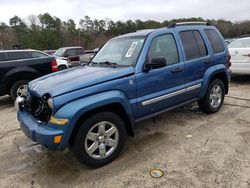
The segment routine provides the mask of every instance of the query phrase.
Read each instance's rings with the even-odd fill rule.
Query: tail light
[[[228,68],[232,65],[231,60],[231,55],[229,53],[228,58],[227,62],[228,60],[227,64],[228,62]]]
[[[55,59],[51,61],[51,66],[52,72],[55,72],[59,70],[57,64],[56,60]]]

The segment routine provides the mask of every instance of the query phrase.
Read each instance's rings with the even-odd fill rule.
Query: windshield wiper
[[[108,61],[103,61],[105,62],[99,62],[100,65],[103,64],[111,66],[114,68],[117,66],[117,63],[113,63]]]

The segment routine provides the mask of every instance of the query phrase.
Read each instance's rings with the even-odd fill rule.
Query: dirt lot
[[[68,151],[60,152],[48,151],[40,146],[31,142],[27,139],[19,128],[12,102],[8,96],[0,97],[0,187],[104,187],[250,187],[250,77],[238,77],[233,79],[230,89],[229,97],[225,98],[225,104],[219,113],[211,115],[207,115],[199,112],[196,106],[189,106],[165,113],[155,118],[146,121],[137,126],[136,131],[137,135],[136,138],[129,138],[123,151],[119,157],[112,163],[102,168],[96,169],[92,169],[81,164],[75,159],[72,153]],[[164,177],[156,179],[150,177],[149,172],[153,168],[161,168],[164,172]],[[249,100],[243,100],[238,98],[244,98]]]

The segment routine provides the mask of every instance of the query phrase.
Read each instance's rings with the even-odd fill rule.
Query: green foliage
[[[31,15],[28,17],[29,23],[25,23],[20,17],[16,16],[12,17],[9,21],[9,25],[0,22],[0,49],[2,48],[7,49],[16,44],[28,48],[44,50],[45,49],[56,49],[63,46],[69,46],[80,45],[85,47],[85,49],[89,49],[99,47],[105,43],[109,39],[115,36],[144,29],[151,29],[165,27],[178,22],[199,21],[206,21],[216,26],[221,32],[225,38],[233,38],[242,35],[250,34],[250,21],[247,21],[235,23],[223,19],[215,20],[205,20],[199,17],[174,19],[161,22],[150,20],[143,21],[138,19],[134,21],[133,20],[121,21],[114,21],[106,19],[97,20],[97,19],[92,20],[89,16],[86,16],[82,19],[80,19],[78,29],[74,20],[70,19],[66,21],[62,21],[58,18],[47,13],[37,15]]]

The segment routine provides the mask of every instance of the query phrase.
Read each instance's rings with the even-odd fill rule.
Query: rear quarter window
[[[47,57],[49,56],[45,54],[40,52],[35,51],[31,51],[31,54],[33,58]]]
[[[207,37],[211,45],[212,49],[214,53],[219,53],[224,51],[225,49],[224,45],[223,44],[222,40],[218,33],[213,29],[206,29],[204,30]]]

